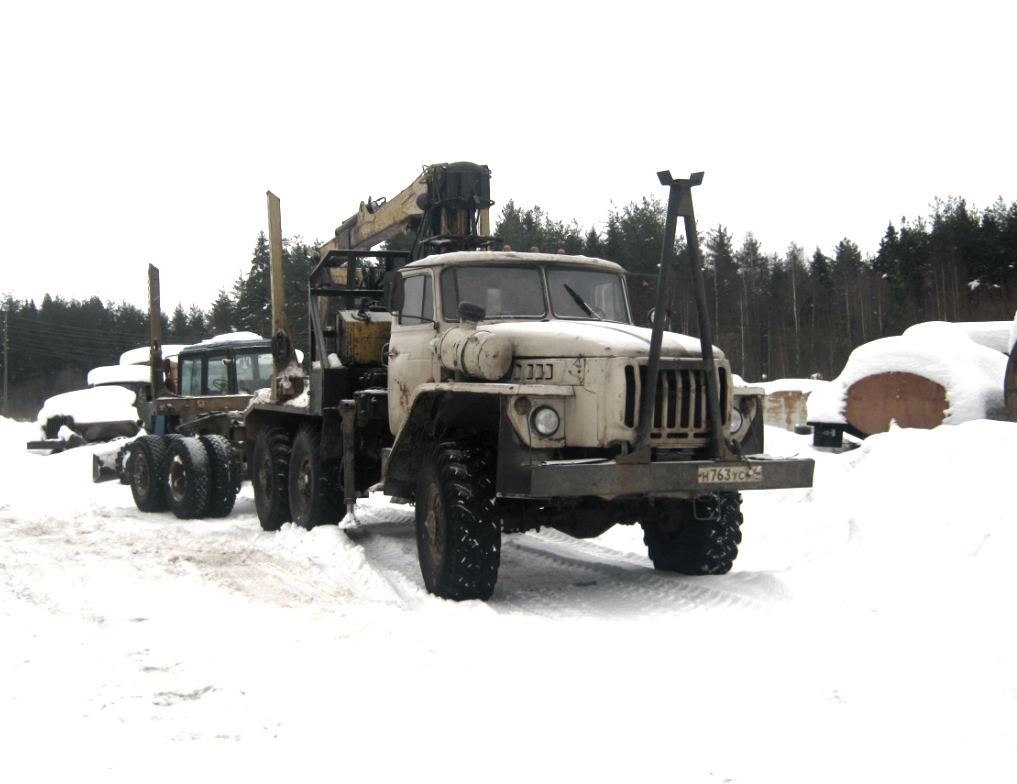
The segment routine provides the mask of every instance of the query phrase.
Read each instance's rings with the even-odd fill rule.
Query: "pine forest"
[[[901,334],[908,326],[925,321],[985,321],[1013,319],[1017,300],[1017,207],[999,200],[986,210],[971,208],[963,199],[935,200],[929,216],[889,223],[874,255],[863,255],[854,241],[844,237],[830,253],[793,244],[780,251],[763,248],[751,232],[738,239],[724,225],[699,229],[713,341],[725,351],[735,373],[750,382],[783,378],[836,377],[853,348],[877,338]],[[45,296],[40,303],[16,300],[9,294],[2,299],[5,392],[4,416],[33,420],[45,397],[84,386],[89,368],[117,363],[123,351],[148,344],[147,304],[102,302],[97,296],[82,300]],[[582,229],[577,222],[557,221],[538,207],[522,210],[509,200],[495,218],[495,235],[514,249],[584,254],[618,261],[626,270],[635,323],[646,324],[656,300],[656,281],[664,234],[665,204],[645,196],[641,202],[610,210],[602,228]],[[268,242],[264,234],[257,236],[248,270],[206,308],[179,305],[162,319],[164,344],[188,344],[231,331],[249,331],[268,336],[271,327]],[[307,345],[306,283],[315,249],[295,237],[283,243],[287,317],[297,348]],[[687,246],[679,225],[677,274],[672,277],[668,316],[671,330],[696,335],[696,319]]]

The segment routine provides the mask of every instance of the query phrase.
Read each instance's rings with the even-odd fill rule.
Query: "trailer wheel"
[[[131,443],[126,463],[126,472],[136,506],[142,512],[160,512],[168,509],[168,504],[163,484],[163,465],[165,461],[167,443],[162,437],[155,435],[147,435],[139,438]]]
[[[416,529],[419,561],[426,589],[439,597],[453,600],[488,599],[493,593],[500,563],[501,525],[495,505],[493,461],[488,450],[478,445],[447,442],[435,446],[421,467],[416,490]]]
[[[214,518],[226,517],[233,508],[239,488],[239,467],[232,446],[227,438],[217,435],[206,434],[199,437],[206,451],[209,460],[210,474],[209,502],[207,516]]]
[[[337,501],[342,493],[339,481],[339,461],[323,459],[320,449],[320,434],[314,425],[306,425],[300,428],[293,442],[290,457],[288,480],[289,503],[292,520],[301,527],[309,529],[321,524],[337,523],[341,517],[342,504]]]
[[[251,465],[251,475],[256,509],[263,530],[270,531],[278,530],[284,523],[291,520],[288,492],[288,480],[291,445],[291,437],[289,431],[281,427],[266,427],[259,431],[254,447]]]
[[[657,507],[656,513],[643,522],[644,540],[655,569],[691,575],[717,575],[729,572],[737,555],[741,536],[740,528],[743,518],[740,508],[741,496],[736,492],[720,492],[694,501],[666,501]]]
[[[209,510],[211,473],[210,461],[204,446],[199,439],[192,437],[186,437],[171,440],[166,455],[164,467],[166,499],[173,514],[181,519],[191,519],[204,517]]]

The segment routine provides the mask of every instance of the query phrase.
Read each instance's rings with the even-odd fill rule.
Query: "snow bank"
[[[1005,354],[974,341],[970,336],[974,329],[970,324],[953,324],[945,322],[927,322],[910,327],[902,336],[879,339],[858,347],[851,354],[841,374],[827,386],[816,389],[808,399],[808,419],[813,422],[844,423],[847,392],[851,385],[869,376],[891,372],[911,373],[937,383],[945,389],[948,406],[943,424],[955,424],[980,419],[1006,419],[1003,391],[1007,358]],[[997,328],[987,328],[980,338],[988,340],[985,335],[999,335]],[[987,322],[998,325],[1008,322]]]
[[[813,451],[808,437],[770,429],[765,436],[773,454],[800,453],[817,459],[814,489],[745,492],[745,538],[731,574],[697,578],[653,571],[637,526],[620,526],[594,540],[576,540],[550,530],[504,536],[499,586],[491,603],[443,601],[426,593],[418,570],[412,509],[375,496],[357,503],[357,521],[305,530],[289,523],[276,533],[261,530],[248,484],[227,519],[194,521],[137,511],[128,486],[91,483],[89,446],[42,458],[24,450],[24,424],[0,419],[0,554],[5,645],[0,653],[0,727],[12,780],[58,781],[94,771],[114,782],[155,777],[159,780],[228,778],[317,780],[336,760],[335,733],[343,732],[341,762],[348,781],[413,781],[444,730],[444,779],[516,783],[551,778],[589,782],[657,781],[801,784],[820,782],[991,782],[1005,780],[1017,761],[1017,641],[1007,620],[1017,588],[1017,533],[1008,484],[1017,443],[1017,424],[983,421],[929,430],[892,430],[843,455]],[[507,755],[504,733],[492,732],[490,720],[463,721],[464,707],[512,727],[530,726],[537,707],[554,704],[555,736]],[[492,668],[492,661],[532,662],[535,651],[550,652],[559,664]],[[615,717],[655,717],[668,705],[666,720],[609,722]],[[594,754],[575,754],[593,738],[605,738]],[[394,727],[439,728],[400,734]]]
[[[138,413],[134,406],[136,395],[132,391],[120,386],[103,386],[60,394],[46,400],[36,420],[41,427],[49,418],[57,416],[71,416],[76,424],[87,424],[124,421],[133,422],[138,421]]]

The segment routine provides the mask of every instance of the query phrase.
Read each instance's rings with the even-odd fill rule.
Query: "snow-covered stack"
[[[981,419],[1006,419],[1004,400],[1004,379],[1013,325],[1008,322],[952,323],[936,321],[918,324],[905,331],[903,335],[876,340],[856,348],[850,356],[840,376],[825,387],[814,391],[807,402],[809,422],[848,423],[848,398],[852,386],[866,379],[884,374],[911,374],[939,385],[945,393],[946,409],[941,423],[954,424]]]

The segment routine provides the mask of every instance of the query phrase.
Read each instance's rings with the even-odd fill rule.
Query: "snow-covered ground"
[[[374,496],[340,527],[262,532],[247,488],[226,520],[181,522],[171,515],[138,513],[126,485],[92,483],[88,447],[46,457],[24,451],[35,427],[0,419],[0,629],[0,721],[6,782],[102,777],[103,781],[151,780],[346,781],[990,782],[1011,780],[1017,767],[1017,651],[1011,606],[1017,593],[1017,520],[1010,487],[1017,450],[1017,424],[983,420],[929,431],[892,430],[845,454],[815,452],[809,438],[767,428],[769,452],[810,454],[818,460],[814,489],[745,493],[745,538],[734,570],[724,577],[692,578],[653,572],[637,529],[618,527],[596,540],[578,541],[551,531],[506,537],[499,583],[491,602],[450,603],[426,594],[418,572],[411,511]]]

